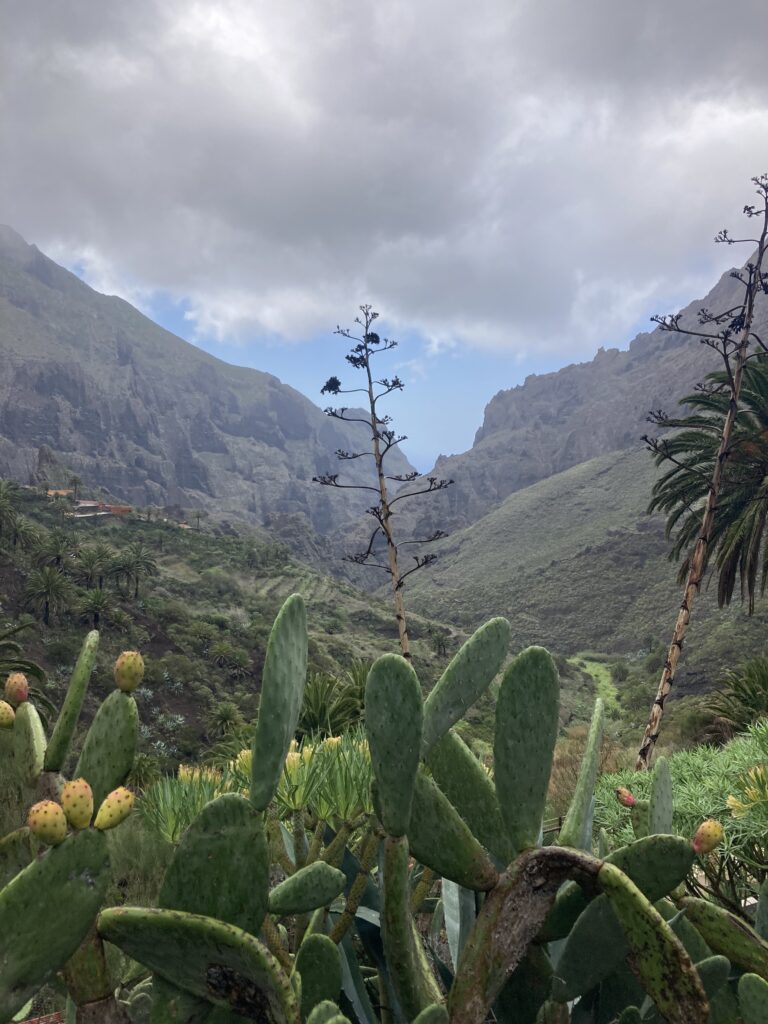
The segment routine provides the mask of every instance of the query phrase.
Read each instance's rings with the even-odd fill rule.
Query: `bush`
[[[693,836],[699,824],[708,817],[720,820],[725,825],[725,841],[717,854],[701,860],[700,865],[705,881],[702,885],[692,878],[690,885],[694,891],[710,892],[722,903],[740,912],[743,901],[754,895],[762,882],[768,875],[768,799],[747,801],[745,813],[734,815],[731,808],[735,798],[740,802],[752,784],[750,770],[768,763],[768,723],[759,723],[724,747],[702,746],[672,754],[668,759],[674,788],[675,808],[674,820],[675,831],[684,836]],[[628,811],[616,801],[615,788],[625,785],[639,800],[649,796],[652,773],[640,773],[628,769],[600,776],[596,789],[595,830],[605,827],[614,847],[631,842],[634,837]]]

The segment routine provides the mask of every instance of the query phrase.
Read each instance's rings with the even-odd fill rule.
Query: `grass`
[[[607,713],[618,712],[619,706],[618,689],[613,680],[610,668],[604,661],[597,661],[583,655],[573,656],[569,661],[589,674],[594,681],[597,695],[603,700]]]

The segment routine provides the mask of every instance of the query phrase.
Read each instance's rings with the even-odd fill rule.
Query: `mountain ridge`
[[[24,481],[46,476],[46,466],[58,462],[81,477],[87,487],[102,488],[135,505],[177,505],[198,507],[272,526],[279,536],[283,526],[296,551],[318,557],[316,539],[356,519],[367,503],[357,495],[330,493],[312,482],[313,476],[333,471],[336,448],[351,449],[365,442],[365,427],[329,419],[307,397],[269,373],[228,364],[167,331],[119,297],[101,295],[25,241],[11,228],[0,230],[0,351],[6,368],[0,383],[0,474]],[[411,471],[406,457],[398,452],[393,463],[398,473]],[[364,467],[350,467],[353,481],[365,474]]]

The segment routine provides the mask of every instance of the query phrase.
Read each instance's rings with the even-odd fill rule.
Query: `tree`
[[[77,475],[72,475],[69,479],[68,484],[73,492],[73,501],[78,501],[78,491],[83,482],[81,478]]]
[[[77,543],[62,528],[55,528],[48,534],[40,548],[36,559],[41,566],[52,565],[58,569],[66,566],[73,556],[77,554]]]
[[[732,432],[728,458],[724,465],[721,490],[705,556],[704,571],[713,563],[718,575],[718,602],[721,607],[730,603],[738,580],[742,600],[747,600],[749,614],[753,614],[757,590],[763,594],[768,576],[768,549],[765,544],[768,527],[768,356],[760,353],[744,370],[739,413]],[[681,563],[679,579],[682,583],[689,571],[692,548],[695,544],[729,402],[727,374],[721,372],[709,374],[705,387],[681,401],[695,411],[686,417],[658,419],[664,426],[677,429],[678,433],[663,442],[663,452],[655,456],[659,466],[672,461],[671,468],[655,483],[649,512],[662,511],[667,514],[667,536],[677,531],[670,559]]]
[[[41,542],[41,530],[34,522],[24,515],[17,515],[11,528],[12,544],[14,548],[18,547],[22,550],[27,551],[37,548]]]
[[[703,307],[698,314],[699,331],[683,328],[680,323],[681,313],[653,318],[663,330],[691,335],[718,352],[723,362],[727,383],[723,392],[727,399],[727,410],[714,456],[711,475],[706,482],[706,497],[700,510],[700,522],[688,563],[683,596],[662,673],[638,754],[636,765],[639,770],[648,769],[659,734],[666,699],[671,689],[696,598],[704,576],[726,464],[732,454],[732,436],[738,412],[741,389],[747,361],[758,351],[768,352],[765,344],[753,331],[755,304],[760,292],[768,293],[768,274],[763,270],[768,234],[768,173],[752,179],[760,205],[746,205],[743,210],[747,217],[757,219],[760,230],[757,238],[733,239],[725,229],[719,232],[715,241],[728,245],[743,242],[757,245],[757,251],[741,270],[734,271],[733,276],[743,284],[743,300],[731,308],[713,313]],[[669,451],[667,439],[645,438],[653,455],[676,459]],[[663,422],[664,416],[654,416],[655,422]]]
[[[18,494],[18,490],[17,486],[13,481],[7,480],[0,480],[0,536],[6,534],[12,530],[16,522],[18,514],[17,508]]]
[[[81,618],[91,623],[93,629],[99,629],[103,618],[107,618],[111,610],[111,601],[108,595],[104,590],[96,589],[89,589],[81,599],[78,610]]]
[[[24,590],[24,602],[26,606],[34,610],[36,614],[41,615],[43,623],[48,627],[51,615],[57,615],[67,608],[72,592],[71,585],[57,566],[47,565],[40,569],[36,569],[30,575]]]
[[[0,678],[5,678],[10,672],[21,672],[42,682],[45,678],[45,672],[38,664],[24,657],[21,644],[14,638],[22,631],[31,628],[32,623],[23,623],[5,628],[0,633]]]
[[[109,571],[114,558],[114,552],[107,545],[102,544],[84,547],[79,550],[71,568],[71,572],[76,581],[90,589],[96,588],[102,590],[105,576]]]
[[[366,491],[375,494],[375,503],[366,511],[377,522],[365,549],[346,557],[356,564],[382,569],[390,577],[401,652],[406,659],[411,658],[403,595],[403,586],[408,576],[433,562],[436,556],[432,554],[417,554],[413,556],[415,564],[403,572],[393,527],[394,506],[401,501],[447,488],[453,481],[428,477],[417,484],[418,472],[392,475],[386,473],[385,460],[390,451],[407,438],[390,428],[391,417],[379,413],[379,402],[395,391],[402,391],[404,386],[400,378],[375,377],[372,364],[377,356],[396,347],[397,342],[381,337],[371,329],[379,314],[369,305],[362,305],[355,321],[363,333],[359,336],[337,326],[335,333],[355,343],[346,358],[352,367],[364,373],[365,382],[362,388],[343,389],[339,377],[330,377],[321,390],[321,394],[364,394],[369,412],[363,417],[347,407],[325,409],[326,414],[346,422],[361,423],[370,429],[371,450],[354,452],[337,449],[336,456],[342,462],[373,457],[375,473],[375,485],[341,483],[337,474],[324,474],[312,479],[325,486]],[[400,547],[429,544],[446,535],[438,530],[428,537],[401,542]],[[391,497],[389,492],[392,484],[408,485]]]
[[[158,571],[157,563],[151,552],[142,541],[135,541],[128,545],[123,552],[118,555],[115,572],[118,577],[124,579],[129,588],[133,586],[133,598],[138,600],[140,585],[144,579],[157,575]]]

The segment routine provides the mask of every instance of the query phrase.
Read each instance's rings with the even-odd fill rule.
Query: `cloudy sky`
[[[374,303],[388,332],[402,343],[391,361],[409,385],[397,408],[411,458],[424,469],[438,453],[468,448],[493,392],[572,361],[591,358],[598,346],[625,346],[653,312],[673,309],[708,291],[721,271],[744,255],[710,244],[719,227],[740,225],[740,208],[751,199],[749,177],[768,169],[768,3],[760,0],[495,0],[135,0],[121,4],[76,0],[1,0],[0,218],[100,290],[125,296],[169,328],[223,358],[272,371],[319,402],[322,381],[343,368],[343,346],[331,329],[351,322],[361,301]]]

